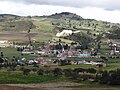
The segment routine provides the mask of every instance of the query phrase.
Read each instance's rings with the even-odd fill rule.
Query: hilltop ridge
[[[67,12],[60,12],[62,13],[57,13],[47,16],[42,16],[43,18],[47,18],[60,19],[60,18],[74,20],[79,20],[84,19],[82,17],[73,13]]]

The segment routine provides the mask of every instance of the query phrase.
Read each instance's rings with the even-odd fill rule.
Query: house
[[[78,57],[91,57],[91,54],[74,54]]]
[[[0,40],[0,44],[7,43],[8,43],[8,40]]]
[[[65,29],[61,32],[59,32],[55,35],[58,37],[70,36],[71,35],[74,33],[78,33],[81,32],[77,30],[75,31],[69,29]]]
[[[0,47],[9,47],[10,46],[10,42],[7,40],[0,40]]]
[[[35,54],[35,52],[31,50],[27,49],[25,49],[20,53],[25,54]]]
[[[60,37],[72,35],[73,31],[72,33],[72,30],[64,30],[61,32],[56,34],[57,37]]]

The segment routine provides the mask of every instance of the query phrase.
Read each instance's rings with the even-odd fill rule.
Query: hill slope
[[[72,13],[66,12],[61,12],[63,13],[59,13],[53,14],[49,16],[30,16],[24,17],[15,15],[5,14],[1,14],[0,17],[0,32],[3,33],[8,33],[21,32],[25,32],[27,35],[27,33],[30,28],[30,32],[32,32],[39,33],[33,38],[36,39],[38,41],[49,41],[47,40],[57,37],[54,35],[58,32],[60,32],[65,29],[70,30],[77,31],[79,31],[85,34],[81,36],[83,37],[81,38],[85,38],[82,36],[87,35],[92,38],[89,39],[93,38],[93,39],[97,37],[98,35],[107,33],[110,30],[115,28],[112,27],[117,26],[115,27],[120,27],[120,24],[107,22],[103,21],[99,21],[92,19],[85,19],[80,16],[77,15]],[[74,39],[77,41],[79,41],[79,38],[75,36],[78,36],[82,34],[76,35],[74,35]],[[71,37],[60,37],[67,40],[71,40]],[[20,37],[19,38],[20,40]]]

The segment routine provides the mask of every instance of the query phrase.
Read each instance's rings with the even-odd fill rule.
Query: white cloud
[[[3,1],[8,1],[20,3],[28,4],[32,4],[47,5],[56,5],[63,6],[74,7],[79,8],[84,7],[82,8],[87,7],[89,6],[90,7],[95,7],[102,8],[106,9],[111,10],[119,9],[120,11],[120,4],[119,6],[120,0],[5,0]]]
[[[106,21],[117,23],[120,23],[119,16],[120,18],[120,11],[119,10],[109,11],[105,10],[101,8],[92,7],[89,7],[81,9],[81,13],[78,13],[81,15],[85,18],[91,18],[92,19],[93,18],[94,19]]]
[[[49,5],[29,4],[28,5],[23,3],[10,2],[6,1],[0,1],[0,12],[4,14],[4,13],[9,14],[23,15],[27,16],[28,15],[40,15],[38,16],[43,15],[48,15],[56,13],[65,12],[70,12],[75,13],[83,17],[83,18],[87,18],[100,20],[113,22],[118,23],[120,23],[120,19],[119,21],[120,15],[120,11],[118,10],[111,10],[113,11],[106,10],[102,8],[94,7],[89,7],[79,8],[71,7],[57,6]]]

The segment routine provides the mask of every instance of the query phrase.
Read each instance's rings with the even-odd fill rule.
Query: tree
[[[56,45],[55,48],[55,49],[60,50],[62,50],[63,47],[60,43]]]
[[[0,63],[3,63],[4,62],[3,58],[0,57]]]
[[[28,36],[27,34],[28,37],[29,45],[32,46],[31,35],[30,36],[31,29],[35,27],[35,25],[31,22],[29,22],[28,25],[28,32],[27,30]]]
[[[110,30],[109,29],[109,33],[106,33],[106,37],[108,37],[110,39],[120,39],[120,33],[119,35],[120,31],[120,27],[116,26],[112,26]]]
[[[53,71],[54,76],[58,76],[62,75],[62,69],[58,68],[55,68]]]
[[[26,69],[24,67],[19,67],[21,68],[18,70],[22,71]]]
[[[32,70],[35,74],[37,70],[38,69],[34,68]]]
[[[87,29],[87,34],[90,35],[91,34],[89,29],[88,31]]]
[[[29,74],[31,70],[29,69],[24,69],[23,71],[23,75],[28,75]]]
[[[71,75],[73,71],[72,69],[64,69],[63,72],[64,70],[64,75],[67,77],[71,77]]]
[[[108,42],[110,43],[108,44],[110,48],[111,51],[113,49],[113,45],[112,47],[113,43],[112,42]]]
[[[91,68],[87,69],[88,74],[89,73],[91,73],[95,74],[97,70],[93,68]]]
[[[104,62],[105,63],[107,64],[108,62],[108,58],[103,56],[100,57]]]
[[[73,26],[73,29],[76,29],[76,26]]]
[[[93,40],[91,36],[83,32],[78,32],[80,33],[75,33],[70,36],[66,37],[69,39],[79,43],[81,46],[82,44],[83,49],[87,49],[89,46],[89,45]]]
[[[16,65],[17,64],[13,63],[9,66],[10,70],[15,71],[16,69]]]
[[[1,53],[1,57],[5,56],[4,55],[2,51]]]
[[[101,47],[101,41],[97,42],[97,49],[100,49]]]
[[[37,72],[38,75],[44,75],[44,70],[43,69],[39,69]]]
[[[107,72],[106,70],[102,72],[101,76],[99,76],[99,83],[103,84],[107,84],[107,83],[109,79],[109,75],[108,70]]]
[[[102,42],[101,41],[103,34],[99,34],[99,36],[98,34],[94,40],[94,42],[95,48],[97,49],[97,53],[101,48],[101,44]]]
[[[109,71],[109,72],[105,70],[106,71],[101,72],[99,76],[99,73],[96,77],[96,79],[99,79],[97,81],[102,84],[116,85],[120,85],[120,69],[116,69],[118,70],[113,70]]]
[[[82,68],[76,68],[72,71],[74,72],[79,73],[84,73],[86,70]]]
[[[88,27],[90,27],[90,23],[88,23]]]
[[[33,18],[31,16],[27,16],[27,18]]]
[[[67,44],[63,46],[66,51],[69,47],[68,44]]]

